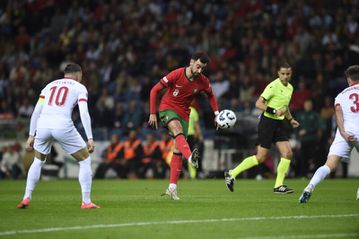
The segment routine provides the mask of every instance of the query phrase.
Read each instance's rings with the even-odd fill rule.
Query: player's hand
[[[300,123],[294,119],[293,118],[290,122],[291,126],[294,128],[298,128],[300,125]]]
[[[288,110],[284,109],[277,109],[276,111],[276,115],[279,116],[283,116],[286,112]]]
[[[299,136],[303,136],[306,135],[307,132],[306,129],[301,129],[298,133]]]
[[[25,147],[26,151],[30,152],[33,151],[34,137],[35,136],[29,136],[27,140],[26,145]]]
[[[158,125],[157,118],[156,114],[150,114],[148,124],[153,128],[158,129]]]
[[[87,143],[87,147],[90,154],[91,153],[94,151],[95,145],[93,139],[89,139]]]
[[[217,119],[219,116],[219,112],[216,116],[215,114],[214,121],[214,125],[216,130],[219,130],[220,128],[219,124],[217,123]]]
[[[354,135],[352,135],[346,132],[342,132],[344,133],[341,133],[342,137],[348,142],[355,142],[357,140]]]

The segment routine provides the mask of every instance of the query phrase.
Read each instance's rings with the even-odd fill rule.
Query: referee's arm
[[[282,116],[286,111],[284,111],[280,109],[274,109],[268,106],[267,105],[267,100],[262,96],[261,96],[257,99],[256,103],[256,107],[264,112],[267,112],[278,116]]]
[[[290,108],[288,108],[285,114],[285,117],[289,122],[293,128],[296,128],[300,126],[300,123],[294,119],[289,109]]]
[[[257,100],[255,105],[257,106],[255,107],[263,111],[266,111],[267,107],[266,100],[264,97],[260,96]]]

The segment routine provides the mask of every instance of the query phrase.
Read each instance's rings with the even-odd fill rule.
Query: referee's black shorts
[[[257,145],[261,145],[260,146],[265,148],[270,149],[272,144],[281,141],[288,141],[290,132],[287,120],[275,120],[267,117],[262,114],[260,118],[260,121],[258,127],[258,134]]]

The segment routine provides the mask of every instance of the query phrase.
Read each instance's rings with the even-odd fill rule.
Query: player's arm
[[[263,112],[267,112],[272,114],[280,116],[280,114],[282,114],[283,113],[278,110],[268,106],[268,102],[261,94],[257,100],[255,105],[256,107],[257,108],[263,111]]]
[[[268,107],[267,108],[267,103],[266,99],[262,96],[260,96],[257,100],[255,105],[256,107],[257,108],[264,112],[265,111],[266,111]]]
[[[30,123],[29,136],[25,147],[27,151],[32,151],[33,149],[34,138],[36,131],[37,123],[41,113],[45,101],[45,97],[42,95],[40,95],[40,96],[33,112],[31,118]]]
[[[268,105],[268,101],[262,94],[257,100],[255,106],[256,104],[256,108],[257,108],[263,111],[263,112],[267,112],[274,115],[281,116],[285,114],[289,111],[285,108],[286,109],[275,109],[269,106]]]
[[[218,128],[218,127],[216,123],[217,122],[216,118],[219,114],[218,104],[215,96],[212,89],[211,85],[209,85],[209,87],[204,91],[208,97],[209,102],[213,111],[215,117],[214,119],[214,123],[217,130]]]
[[[150,114],[148,124],[152,127],[156,129],[158,128],[158,125],[156,111],[158,94],[161,90],[165,88],[164,84],[160,82],[159,82],[151,89],[150,96]]]
[[[294,119],[289,109],[289,107],[285,113],[285,117],[289,122],[293,128],[296,128],[300,126],[300,123]]]
[[[88,109],[87,98],[79,98],[78,100],[78,104],[79,108],[81,121],[85,131],[88,142],[87,141],[87,146],[90,153],[92,153],[94,149],[94,144],[91,125],[91,120]]]
[[[344,120],[342,108],[340,105],[341,104],[336,104],[335,107],[335,114],[337,126],[339,131],[341,135],[347,142],[352,141],[356,141],[356,139],[354,135],[352,135],[345,131],[344,126]]]

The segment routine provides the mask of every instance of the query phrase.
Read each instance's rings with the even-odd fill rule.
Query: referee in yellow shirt
[[[289,110],[289,104],[293,91],[293,87],[289,82],[291,78],[292,72],[291,66],[286,62],[282,62],[278,68],[278,78],[268,84],[263,92],[256,102],[256,107],[263,111],[258,127],[257,153],[244,159],[236,168],[225,172],[225,178],[227,187],[232,193],[234,189],[234,182],[237,175],[263,162],[267,157],[271,147],[272,143],[275,144],[281,155],[280,161],[277,168],[277,175],[275,184],[273,189],[274,193],[285,194],[292,193],[295,191],[283,184],[285,176],[289,168],[291,159],[293,154],[289,142],[289,133],[286,129],[284,120],[288,120],[293,128],[299,127],[299,123],[293,118]]]
[[[198,172],[200,173],[202,170],[202,156],[204,147],[202,129],[201,131],[199,120],[199,115],[198,110],[200,107],[196,99],[194,99],[191,104],[190,109],[191,109],[189,119],[188,130],[188,134],[187,141],[191,149],[198,148],[200,155],[200,159],[198,162]],[[195,179],[197,175],[197,170],[191,164],[187,164],[190,178]]]

